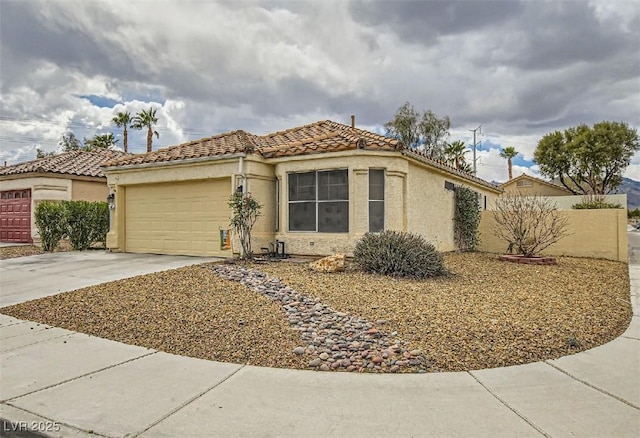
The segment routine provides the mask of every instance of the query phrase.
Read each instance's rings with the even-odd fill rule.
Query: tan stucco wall
[[[280,190],[280,230],[275,237],[286,242],[286,253],[305,255],[326,255],[338,252],[352,254],[357,240],[368,231],[368,168],[386,169],[385,206],[385,224],[388,229],[402,229],[405,218],[404,203],[405,193],[403,180],[408,168],[408,162],[398,154],[386,152],[373,153],[369,151],[355,151],[332,154],[322,154],[288,158],[280,161],[275,166],[276,176],[281,179]],[[288,232],[288,173],[297,172],[331,170],[347,169],[349,181],[349,233]],[[395,191],[398,187],[397,178],[399,181],[400,193]]]
[[[253,250],[259,253],[260,246],[274,240],[274,232],[271,224],[275,221],[274,217],[275,179],[272,166],[263,163],[261,158],[255,157],[243,157],[243,163],[240,167],[240,157],[217,160],[180,163],[173,163],[169,166],[165,165],[157,166],[142,166],[138,168],[125,170],[117,169],[106,169],[109,191],[115,194],[115,209],[111,211],[111,227],[107,237],[107,247],[114,251],[125,251],[125,217],[126,193],[127,187],[154,184],[190,182],[229,178],[229,184],[224,194],[225,200],[229,198],[238,185],[242,185],[243,173],[247,183],[247,188],[263,206],[262,215],[258,220],[254,228]],[[234,239],[234,250],[240,247],[238,241]],[[227,210],[228,206],[225,202],[222,207]],[[227,255],[232,255],[230,250]]]
[[[545,184],[535,179],[523,178],[524,179],[515,180],[505,183],[501,186],[505,193],[520,193],[527,196],[539,195],[544,196],[562,196],[571,195],[568,191]],[[525,187],[517,187],[517,181],[526,181],[531,182],[531,186]]]
[[[441,251],[455,250],[453,235],[454,192],[444,188],[445,179],[457,185],[465,185],[487,196],[487,206],[491,205],[498,194],[491,190],[391,152],[354,151],[349,153],[327,154],[299,157],[276,164],[276,175],[284,181],[280,186],[281,205],[280,212],[281,231],[276,234],[277,238],[285,241],[288,253],[310,255],[323,255],[341,252],[351,255],[357,242],[368,230],[368,169],[385,169],[385,229],[420,233]],[[334,169],[349,169],[349,233],[287,232],[288,207],[287,202],[287,173]]]
[[[570,234],[543,252],[544,255],[568,256],[600,258],[627,262],[628,254],[628,243],[626,209],[602,209],[600,210],[564,210],[560,212],[569,218],[568,230]],[[509,243],[494,236],[495,221],[490,211],[485,211],[480,225],[481,241],[478,250],[495,253],[504,253]]]
[[[408,230],[421,234],[440,251],[451,251],[456,249],[454,238],[454,227],[455,197],[454,191],[445,189],[445,181],[471,188],[481,194],[481,209],[484,209],[484,197],[486,196],[487,208],[490,208],[496,198],[497,194],[480,186],[470,183],[455,176],[427,170],[418,164],[411,164],[408,176]]]
[[[302,255],[324,255],[339,252],[352,254],[356,243],[368,230],[368,169],[385,169],[385,229],[419,232],[443,251],[455,249],[453,239],[453,192],[443,188],[445,180],[470,187],[488,198],[488,205],[498,195],[495,191],[419,163],[396,152],[361,150],[348,152],[329,153],[272,159],[267,162],[259,157],[251,156],[243,158],[242,170],[239,165],[239,158],[157,166],[145,166],[128,170],[110,169],[106,171],[110,189],[116,196],[116,208],[112,213],[112,225],[108,237],[108,247],[117,250],[124,248],[124,229],[126,188],[133,185],[202,180],[231,176],[231,188],[228,195],[241,183],[243,174],[247,182],[247,189],[262,206],[261,215],[253,230],[253,252],[258,253],[277,239],[286,242],[286,253]],[[329,170],[347,169],[349,180],[349,233],[288,232],[288,173]],[[276,212],[276,195],[279,199],[279,210]],[[276,194],[276,180],[279,180],[279,190]],[[240,247],[236,239],[234,249]],[[279,229],[274,229],[277,221]]]
[[[85,181],[73,180],[71,190],[71,200],[83,200],[93,202],[106,202],[106,199],[109,193],[109,190],[105,180],[93,182],[91,181]]]

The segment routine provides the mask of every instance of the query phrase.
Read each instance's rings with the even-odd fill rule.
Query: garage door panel
[[[220,251],[219,228],[229,228],[230,211],[227,204],[230,191],[230,179],[222,179],[185,183],[132,186],[126,187],[125,204],[126,213],[125,230],[126,251],[194,255],[218,255],[229,256],[229,251]]]
[[[6,242],[27,243],[32,243],[31,232],[31,189],[0,191],[0,241]]]

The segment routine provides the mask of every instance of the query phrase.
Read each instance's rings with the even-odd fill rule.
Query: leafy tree
[[[529,257],[535,256],[567,235],[568,218],[557,209],[556,204],[546,197],[536,196],[526,196],[516,193],[506,193],[495,201],[495,207],[492,212],[495,222],[494,235],[508,242],[508,252],[514,252]]]
[[[154,133],[158,139],[159,137],[159,133],[153,129],[154,125],[158,122],[158,118],[156,116],[156,109],[150,107],[148,110],[142,110],[133,117],[131,127],[138,130],[147,129],[147,153],[152,151],[152,142]]]
[[[118,112],[112,120],[116,125],[117,127],[121,127],[123,130],[123,143],[124,153],[128,152],[128,128],[132,122],[132,118],[130,112],[124,111],[126,112]]]
[[[540,173],[552,179],[557,179],[569,190],[574,194],[608,194],[615,190],[622,182],[622,174],[630,163],[631,158],[640,148],[640,143],[637,131],[622,122],[605,122],[595,123],[592,128],[584,124],[569,128],[563,132],[556,131],[546,135],[539,141],[534,157],[540,168]]]
[[[465,155],[468,151],[464,142],[459,140],[452,143],[446,145],[444,149],[444,154],[445,160],[457,169],[464,170],[466,162],[466,158]]]
[[[58,144],[62,149],[63,152],[69,152],[73,151],[82,150],[83,146],[82,142],[78,139],[73,132],[68,132],[63,134]]]
[[[512,159],[516,157],[519,154],[514,147],[510,146],[508,146],[503,149],[500,153],[500,157],[507,159],[508,171],[508,177],[510,181],[513,178],[512,165]]]
[[[37,148],[36,151],[36,158],[40,159],[41,158],[49,157],[57,155],[55,151],[47,152],[46,152],[39,148]]]
[[[229,201],[228,204],[232,211],[232,215],[230,224],[236,233],[240,241],[242,248],[242,257],[246,260],[253,260],[253,255],[251,241],[251,232],[254,225],[260,215],[261,206],[256,199],[252,197],[250,193],[234,192]]]
[[[438,118],[436,114],[429,110],[420,114],[408,101],[395,112],[394,119],[384,124],[387,135],[402,141],[406,145],[411,148],[415,148],[424,147],[425,152],[431,157],[439,159],[443,157],[446,140],[449,135],[449,130],[451,125],[449,117]]]
[[[91,151],[102,148],[103,149],[111,149],[116,145],[117,141],[112,133],[105,134],[97,134],[92,138],[84,141],[84,145],[80,150]]]

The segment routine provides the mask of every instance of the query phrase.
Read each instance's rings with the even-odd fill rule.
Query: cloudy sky
[[[158,109],[160,139],[154,139],[154,149],[237,129],[262,134],[326,119],[348,124],[353,113],[358,127],[384,133],[382,125],[393,118],[396,109],[409,100],[418,111],[429,109],[452,120],[451,140],[473,141],[470,130],[482,125],[478,155],[478,175],[488,180],[504,181],[507,177],[506,162],[498,156],[501,147],[514,146],[520,153],[513,173],[537,173],[532,158],[537,142],[544,134],[582,123],[591,124],[602,120],[623,121],[635,128],[640,127],[640,0],[504,1],[328,1],[46,0],[0,0],[0,160],[13,164],[35,158],[35,148],[54,151],[62,134],[71,131],[79,138],[111,132],[121,139],[120,131],[109,122],[117,112],[127,110],[133,113],[151,106]],[[133,132],[129,141],[132,152],[144,152],[145,140],[142,132]],[[640,180],[640,157],[636,157],[626,176]]]

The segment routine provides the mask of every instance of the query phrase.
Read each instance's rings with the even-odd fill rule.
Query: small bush
[[[65,236],[66,230],[66,211],[63,205],[57,202],[44,201],[37,204],[35,212],[35,223],[41,239],[41,243],[43,251],[53,251],[58,245],[61,239]]]
[[[606,202],[602,200],[594,200],[592,201],[585,201],[572,205],[572,209],[619,209],[623,208],[621,204],[617,203],[612,203]]]
[[[443,257],[434,247],[421,236],[409,233],[392,231],[385,231],[381,233],[367,233],[357,243],[354,252],[354,260],[364,271],[385,275],[401,277],[426,278],[446,274]]]

